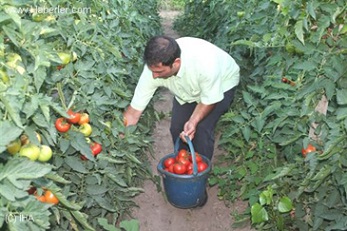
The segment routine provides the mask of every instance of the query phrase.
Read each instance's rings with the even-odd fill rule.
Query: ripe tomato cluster
[[[193,174],[193,163],[192,156],[190,152],[184,149],[180,149],[175,157],[168,157],[168,158],[164,160],[163,164],[164,170],[173,173],[183,175],[181,174],[185,174],[189,175]],[[208,167],[208,165],[203,159],[196,151],[195,153],[196,161],[197,165],[197,169],[199,173],[205,171]]]
[[[61,117],[56,120],[55,125],[56,128],[58,132],[64,133],[68,132],[73,124],[79,125],[79,129],[77,129],[87,137],[91,135],[92,131],[92,127],[90,124],[89,116],[87,113],[83,113],[75,112],[70,109],[66,113],[70,116],[67,118]]]
[[[75,112],[70,109],[66,113],[70,116],[67,118],[61,117],[56,120],[55,125],[56,128],[59,132],[64,133],[70,130],[71,126],[74,125],[79,125],[78,131],[82,133],[86,138],[88,143],[90,144],[90,148],[93,155],[93,156],[97,156],[102,150],[102,145],[99,143],[91,141],[89,137],[91,135],[92,131],[92,126],[90,125],[90,121],[89,114],[84,112],[85,113]],[[88,158],[84,155],[82,154],[80,158],[83,160],[87,160]]]

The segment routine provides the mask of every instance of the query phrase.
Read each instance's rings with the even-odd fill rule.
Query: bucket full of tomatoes
[[[186,139],[190,150],[183,149],[179,150],[179,146],[180,138],[177,138],[174,148],[174,153],[168,154],[159,161],[157,168],[162,177],[165,193],[168,200],[173,206],[184,209],[198,207],[206,198],[206,188],[208,176],[211,169],[211,163],[208,158],[195,152],[193,145],[189,138],[186,135]]]

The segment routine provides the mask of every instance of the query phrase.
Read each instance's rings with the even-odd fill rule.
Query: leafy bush
[[[346,27],[346,11],[345,2],[339,0],[327,2],[318,0],[309,2],[295,1],[265,1],[261,0],[243,1],[216,0],[206,1],[195,0],[186,4],[184,16],[175,21],[175,27],[181,34],[204,38],[218,45],[229,52],[241,66],[242,72],[241,84],[233,106],[220,123],[223,128],[221,144],[230,154],[224,157],[223,161],[230,163],[214,167],[215,177],[211,177],[211,184],[218,184],[220,188],[220,197],[231,200],[240,197],[249,200],[250,207],[258,203],[260,194],[269,186],[275,190],[279,197],[288,196],[296,209],[290,212],[293,216],[288,216],[289,212],[276,214],[277,219],[267,219],[259,213],[257,219],[253,215],[254,226],[261,229],[297,228],[301,230],[315,229],[346,229],[346,184],[344,177],[346,170],[346,160],[344,152],[347,145],[346,134],[346,94],[346,66],[344,62],[347,52]],[[317,147],[317,151],[310,154],[304,159],[300,151],[310,143]],[[327,111],[316,111],[317,104],[326,99],[328,104]],[[206,17],[197,17],[197,15],[206,15]]]
[[[128,105],[139,74],[142,69],[142,53],[144,45],[148,38],[161,31],[156,1],[93,1],[89,3],[62,1],[51,2],[43,1],[1,1],[0,6],[0,63],[1,67],[0,96],[0,173],[0,228],[12,230],[67,230],[76,229],[91,230],[105,228],[108,224],[119,225],[123,216],[134,204],[131,199],[143,190],[139,187],[143,178],[151,177],[151,172],[146,162],[145,153],[150,147],[151,141],[148,136],[153,118],[153,110],[148,110],[138,127],[124,127],[121,115],[124,108]],[[36,132],[42,137],[42,144],[49,145],[53,151],[53,159],[46,163],[33,162],[17,154],[13,156],[8,154],[7,147],[10,143],[25,134],[33,145],[40,145]],[[87,140],[79,130],[79,125],[75,125],[66,133],[58,133],[54,125],[57,117],[67,117],[67,109],[89,114],[93,133]],[[43,190],[50,190],[61,202],[56,206],[40,202],[26,191],[35,186],[39,194]],[[103,148],[101,154],[94,158],[89,146],[89,141],[101,143]],[[89,160],[81,160],[82,155],[86,156]],[[120,138],[120,133],[124,134],[124,138]]]

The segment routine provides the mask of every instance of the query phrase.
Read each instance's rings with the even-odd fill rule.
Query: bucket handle
[[[192,143],[189,137],[187,136],[185,136],[185,138],[189,147],[192,157],[193,167],[193,174],[195,177],[198,173],[198,169],[196,161],[196,156],[194,148]],[[174,153],[177,155],[179,147],[180,137],[177,137],[174,148]]]

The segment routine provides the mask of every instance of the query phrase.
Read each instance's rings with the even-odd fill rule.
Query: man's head
[[[175,39],[165,36],[155,36],[149,40],[145,49],[144,56],[144,60],[147,65],[153,74],[153,78],[166,78],[171,76],[177,74],[180,66],[180,56],[181,52],[180,48]]]

